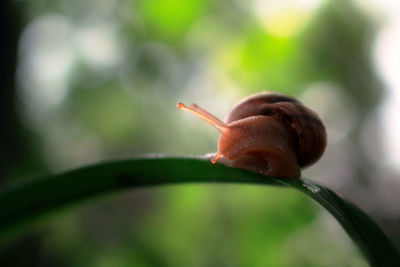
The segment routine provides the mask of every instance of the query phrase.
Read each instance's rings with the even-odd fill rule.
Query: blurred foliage
[[[80,89],[82,90],[75,90],[70,97],[73,99],[71,105],[74,105],[70,109],[72,113],[71,116],[80,118],[82,122],[90,131],[95,132],[102,141],[104,145],[110,144],[110,149],[113,149],[113,144],[119,141],[120,142],[130,142],[134,136],[134,133],[139,131],[138,126],[140,126],[138,115],[138,105],[133,102],[129,97],[129,94],[118,86],[105,85],[94,90]],[[105,120],[109,123],[104,123]],[[97,107],[103,107],[100,109]]]
[[[340,118],[334,117],[336,112],[324,109],[328,121],[350,118],[353,123],[343,139],[329,147],[324,161],[310,173],[324,175],[326,184],[339,180],[344,172],[353,180],[364,180],[361,184],[344,182],[343,192],[360,192],[374,172],[375,165],[369,161],[359,141],[363,121],[379,101],[382,89],[372,70],[370,62],[370,40],[375,30],[372,19],[367,16],[351,1],[321,1],[304,13],[266,12],[279,5],[271,1],[145,0],[36,1],[9,1],[18,12],[13,18],[16,34],[20,32],[17,76],[12,105],[2,112],[8,116],[8,120],[23,125],[9,128],[10,136],[19,136],[8,143],[22,159],[16,165],[4,164],[8,178],[1,177],[0,183],[18,177],[27,177],[43,172],[63,170],[99,160],[150,152],[174,154],[204,154],[216,149],[217,133],[200,122],[175,111],[175,103],[181,100],[197,102],[220,117],[241,97],[263,90],[273,90],[301,97],[308,93],[313,85],[321,83],[329,85],[327,90],[317,89],[324,98],[315,98],[310,102],[323,104],[335,95],[341,103],[351,103],[340,107]],[[220,186],[183,186],[128,193],[122,197],[114,197],[58,216],[48,224],[32,229],[32,234],[19,242],[0,250],[0,264],[6,261],[8,266],[24,266],[15,255],[37,248],[29,258],[32,266],[126,266],[133,262],[138,266],[176,265],[275,266],[332,266],[335,259],[351,266],[366,266],[359,254],[341,230],[322,239],[311,228],[332,223],[321,222],[320,211],[305,199],[290,191],[264,188]],[[304,235],[315,244],[326,243],[303,252]],[[316,250],[328,250],[331,256],[316,258]],[[327,125],[331,140],[334,132],[336,125]],[[283,20],[286,28],[280,26],[269,22]],[[290,24],[297,29],[287,34]],[[337,156],[335,148],[347,156]],[[350,170],[340,160],[349,162]],[[328,229],[338,229],[334,223]],[[397,235],[392,237],[400,243]]]
[[[144,23],[148,29],[148,34],[154,38],[163,41],[169,41],[175,43],[181,42],[195,22],[204,14],[204,10],[208,3],[208,1],[200,0],[193,0],[189,1],[181,0],[173,0],[169,1],[157,0],[152,0],[148,1],[140,1],[139,6],[139,11]]]
[[[276,189],[258,188],[254,186],[172,186],[149,191],[137,192],[132,196],[124,196],[101,202],[95,206],[79,208],[80,219],[64,215],[58,216],[50,221],[44,243],[45,250],[54,257],[60,253],[64,254],[62,257],[67,265],[82,266],[128,266],[133,264],[137,266],[164,266],[168,265],[185,266],[203,266],[208,265],[229,266],[234,265],[245,266],[249,265],[258,266],[282,265],[292,254],[284,248],[288,238],[298,229],[310,224],[315,215],[314,208],[309,201],[295,192],[285,189]],[[132,213],[131,205],[126,204],[121,206],[120,201],[142,202],[143,208],[151,210]],[[157,200],[148,200],[149,194],[158,194]],[[279,203],[273,200],[279,197]]]
[[[298,93],[302,84],[304,84],[304,79],[302,79],[304,72],[300,70],[301,67],[300,63],[302,55],[302,51],[298,51],[299,45],[297,38],[289,38],[274,36],[262,29],[259,29],[249,35],[242,49],[239,53],[243,55],[234,70],[232,75],[239,77],[244,88],[249,88],[249,92],[257,92],[265,90],[265,88],[274,88],[273,90],[291,94]]]

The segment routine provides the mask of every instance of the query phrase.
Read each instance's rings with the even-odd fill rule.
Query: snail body
[[[296,179],[300,177],[300,169],[315,163],[322,155],[328,142],[325,128],[321,120],[316,113],[306,107],[294,98],[280,94],[263,92],[248,97],[237,103],[227,115],[224,122],[195,104],[189,107],[179,102],[178,108],[191,112],[211,124],[221,133],[218,143],[218,150],[211,163],[219,162],[228,166],[246,169],[266,175],[275,177]]]

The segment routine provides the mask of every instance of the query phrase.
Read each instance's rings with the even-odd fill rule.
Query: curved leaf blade
[[[214,182],[219,183],[246,183],[292,187],[306,194],[315,200],[335,217],[366,257],[372,266],[400,266],[400,258],[399,254],[382,231],[368,215],[354,205],[327,188],[303,179],[296,180],[280,179],[265,176],[239,169],[231,168],[219,164],[211,165],[209,161],[203,158],[184,158],[151,157],[102,163],[58,174],[52,175],[18,185],[11,186],[0,192],[0,238],[5,236],[22,225],[39,216],[56,209],[101,194],[129,188],[169,184]]]

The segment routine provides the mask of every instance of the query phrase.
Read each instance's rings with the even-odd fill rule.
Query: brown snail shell
[[[263,92],[248,97],[236,104],[228,114],[223,122],[211,114],[194,104],[188,107],[179,102],[178,107],[191,112],[205,120],[218,129],[221,133],[218,144],[218,151],[212,162],[218,161],[228,166],[242,168],[272,176],[286,178],[300,178],[300,169],[315,163],[322,155],[328,142],[325,127],[317,114],[294,98],[280,94]]]

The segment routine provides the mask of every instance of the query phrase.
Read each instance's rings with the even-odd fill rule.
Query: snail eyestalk
[[[190,107],[206,116],[215,120],[216,121],[221,122],[219,123],[224,124],[221,120],[212,114],[198,106],[197,104],[193,103]]]
[[[201,108],[195,104],[193,104],[189,107],[180,102],[177,104],[177,108],[190,112],[207,122],[213,126],[220,132],[222,133],[226,131],[227,127],[228,126],[219,119],[213,115]]]
[[[213,158],[211,161],[214,165],[215,164],[217,160],[221,157],[222,154],[219,152],[217,152],[217,153]]]

